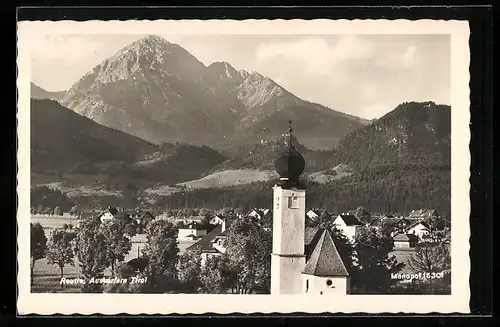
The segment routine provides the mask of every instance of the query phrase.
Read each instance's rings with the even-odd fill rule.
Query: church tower
[[[275,167],[280,177],[280,182],[273,187],[273,246],[271,262],[271,294],[275,295],[282,294],[303,294],[302,271],[305,265],[304,241],[305,225],[305,201],[306,191],[299,179],[305,168],[305,161],[301,154],[295,149],[292,143],[292,134],[291,121],[289,121],[289,133],[285,151],[275,162]]]

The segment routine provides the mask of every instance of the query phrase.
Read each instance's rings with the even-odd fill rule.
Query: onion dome
[[[294,147],[292,143],[292,134],[291,121],[289,121],[289,134],[288,143],[285,150],[279,158],[275,160],[274,164],[276,170],[280,177],[283,186],[294,187],[299,187],[299,177],[303,172],[305,168],[305,161],[303,157]]]

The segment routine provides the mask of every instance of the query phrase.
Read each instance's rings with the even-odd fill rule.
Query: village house
[[[198,223],[198,224],[202,223],[205,218],[204,216],[189,216],[185,217],[176,217],[175,220],[176,224],[182,224]]]
[[[225,222],[218,225],[202,238],[197,242],[185,249],[187,251],[199,252],[201,257],[201,265],[203,266],[206,262],[208,258],[215,256],[219,256],[225,252],[225,248],[224,239],[227,232]]]
[[[269,214],[270,214],[270,210],[268,209],[260,208],[262,209],[252,209],[247,215],[247,217],[250,217],[260,220],[264,218]]]
[[[343,232],[344,235],[348,237],[351,241],[353,241],[358,229],[364,225],[353,215],[345,214],[341,214],[337,216],[333,222],[334,226],[338,229]]]
[[[420,210],[412,210],[409,215],[408,217],[409,219],[424,220],[435,219],[439,219],[440,217],[436,210],[422,209],[418,209]]]
[[[426,222],[422,221],[418,221],[406,227],[405,232],[406,234],[410,234],[415,235],[420,239],[422,239],[426,238],[426,236],[430,234],[431,229],[429,225]]]
[[[223,223],[225,219],[226,218],[222,215],[218,214],[219,215],[216,215],[209,220],[209,224],[214,225],[219,225]]]
[[[99,214],[99,216],[98,216],[102,223],[103,222],[108,221],[112,221],[115,217],[115,215],[119,212],[117,208],[115,208],[109,207],[109,208]]]
[[[207,235],[207,231],[206,227],[200,225],[199,223],[194,222],[192,223],[178,225],[178,240],[181,241],[187,241],[194,240],[198,239]]]
[[[134,220],[139,224],[142,222],[146,221],[150,221],[155,219],[154,215],[148,210],[134,210],[136,211],[131,211],[127,212],[130,218]]]
[[[405,248],[411,248],[415,247],[418,242],[418,239],[416,235],[410,234],[399,233],[393,237],[394,244],[394,248],[404,249]]]
[[[320,216],[324,210],[319,209],[317,208],[313,208],[315,209],[310,209],[306,214],[307,218],[308,218],[312,221],[316,221]]]

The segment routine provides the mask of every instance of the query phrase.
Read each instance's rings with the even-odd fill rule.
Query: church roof
[[[306,227],[305,230],[304,239],[304,243],[306,246],[312,243],[313,240],[317,233],[318,233],[319,229],[318,227]]]
[[[322,234],[314,250],[303,271],[304,274],[326,277],[349,276],[330,234],[326,229]]]
[[[302,183],[299,182],[299,177],[303,172],[305,168],[305,160],[303,157],[292,144],[293,138],[292,134],[291,121],[289,121],[289,130],[288,143],[283,154],[274,161],[275,168],[280,177],[281,187],[286,188],[298,187],[302,187]]]

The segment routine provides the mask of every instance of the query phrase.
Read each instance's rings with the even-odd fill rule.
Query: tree
[[[427,272],[425,273],[439,272],[451,268],[451,259],[448,247],[444,242],[436,242],[430,243],[426,242],[422,242],[417,245],[415,251],[408,259],[408,263],[409,267],[418,272]]]
[[[333,227],[333,223],[334,219],[330,213],[325,210],[324,210],[314,222],[313,225],[322,229],[332,229]]]
[[[77,215],[79,212],[78,206],[74,205],[70,210],[69,214],[70,213],[72,215]]]
[[[34,224],[30,224],[31,230],[30,246],[31,264],[31,283],[33,283],[33,273],[36,261],[45,257],[47,239],[43,227],[38,223]]]
[[[112,220],[114,221],[106,222],[101,224],[101,231],[105,238],[106,246],[103,250],[106,252],[109,264],[111,265],[111,269],[112,273],[115,273],[115,265],[117,261],[120,262],[124,260],[125,256],[131,249],[132,244],[129,237],[125,232],[126,224],[122,223],[118,220]]]
[[[257,286],[269,291],[270,287],[270,272],[272,245],[272,236],[270,232],[265,230],[260,224],[250,219],[246,219],[238,218],[232,223],[227,235],[226,244],[226,253],[232,267],[238,274],[238,279],[236,287],[241,291],[245,293]]]
[[[181,255],[177,264],[177,272],[178,278],[181,284],[185,290],[189,293],[195,293],[196,291],[201,285],[199,277],[201,273],[201,258],[200,253],[193,251],[189,251]]]
[[[128,283],[112,283],[104,285],[104,292],[109,293],[141,293],[143,290],[143,283],[131,283],[131,277],[143,278],[147,277],[140,273],[138,275],[135,270],[131,266],[126,263],[119,263],[117,265],[115,274],[117,278],[121,278],[128,279]]]
[[[40,205],[37,205],[36,209],[36,213],[39,214],[44,214],[44,208],[42,204],[38,204]]]
[[[78,228],[76,240],[76,251],[78,259],[80,263],[81,273],[87,283],[82,284],[81,291],[91,293],[98,293],[102,292],[102,285],[88,282],[92,277],[99,278],[103,277],[106,266],[109,261],[107,257],[107,251],[105,251],[107,244],[106,239],[100,229],[101,220],[97,217],[85,219],[80,221]]]
[[[358,206],[355,210],[351,210],[349,213],[354,215],[360,222],[365,223],[365,224],[370,222],[371,218],[371,214],[362,206]]]
[[[231,266],[229,258],[225,255],[215,256],[208,257],[201,269],[199,278],[205,293],[214,294],[223,294],[233,287],[237,278],[237,274]]]
[[[380,227],[380,231],[382,234],[390,236],[395,230],[393,223],[388,219],[385,219],[381,221]]]
[[[389,235],[383,234],[372,227],[362,227],[355,237],[354,246],[359,267],[356,277],[353,281],[355,292],[377,294],[389,292],[392,286],[399,281],[391,278],[391,274],[399,272],[404,267],[404,263],[398,263],[394,255],[388,256],[394,247],[393,240]]]
[[[145,288],[148,292],[163,293],[172,289],[172,282],[176,276],[176,265],[178,261],[178,243],[177,239],[178,233],[178,229],[171,223],[165,220],[153,220],[146,228],[147,243],[143,251],[144,255],[148,258],[149,262],[145,270],[145,275],[148,276],[148,282]]]
[[[346,269],[350,275],[350,276],[355,278],[355,274],[357,273],[357,260],[355,250],[353,245],[349,238],[340,230],[334,227],[329,231],[332,238]]]
[[[57,215],[63,215],[63,213],[62,209],[58,206],[57,205],[54,209],[54,214]]]
[[[64,266],[67,264],[74,265],[73,257],[74,259],[73,242],[76,236],[75,233],[64,229],[55,229],[52,233],[49,241],[46,255],[49,264],[53,264],[57,265],[60,269],[60,277],[62,280],[64,273]],[[63,285],[61,282],[61,288]]]

